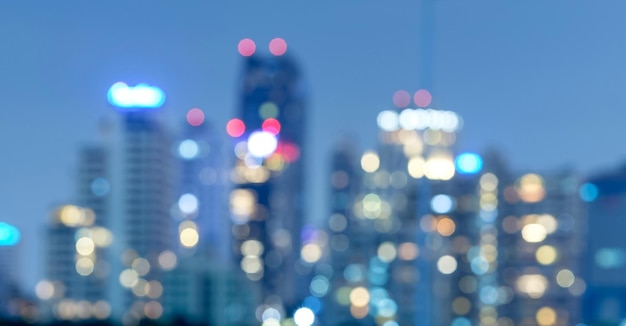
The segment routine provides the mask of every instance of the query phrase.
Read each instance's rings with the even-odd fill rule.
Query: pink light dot
[[[414,100],[415,104],[419,107],[427,107],[431,104],[432,98],[432,97],[429,91],[422,89],[423,90],[418,90],[414,95]]]
[[[299,159],[300,155],[300,150],[298,146],[294,144],[290,143],[280,143],[277,152],[282,155],[283,159],[288,163],[291,163]]]
[[[281,38],[275,38],[270,41],[269,45],[269,49],[272,54],[276,56],[280,56],[284,54],[286,52],[287,48],[287,43]]]
[[[393,96],[393,104],[399,108],[403,108],[408,106],[410,102],[411,98],[410,94],[406,91],[404,90],[400,90],[396,92],[395,92]]]
[[[273,134],[276,135],[280,132],[281,126],[279,121],[273,118],[270,118],[265,120],[262,124],[262,130]]]
[[[238,46],[238,50],[241,55],[247,57],[252,55],[255,53],[256,47],[254,41],[248,38],[244,38],[239,42]]]
[[[245,131],[245,125],[243,121],[239,119],[232,119],[227,123],[226,127],[227,133],[232,137],[238,137],[242,135]]]
[[[187,113],[187,122],[192,126],[199,126],[204,122],[205,118],[203,111],[198,108],[191,108]]]

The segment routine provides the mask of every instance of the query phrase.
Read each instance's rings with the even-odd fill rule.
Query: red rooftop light
[[[254,41],[248,38],[244,38],[239,42],[238,46],[238,50],[241,55],[246,57],[250,56],[254,54],[256,49],[256,46]]]
[[[410,103],[411,97],[409,93],[407,91],[403,90],[398,90],[400,91],[395,92],[393,96],[393,102],[395,106],[399,108],[403,108],[407,107]]]
[[[275,38],[270,41],[269,45],[269,49],[272,54],[276,56],[281,56],[286,52],[287,48],[287,44],[284,39],[280,38]]]
[[[432,97],[429,91],[422,89],[417,91],[414,95],[414,101],[417,106],[423,108],[427,107],[431,104],[432,98]]]

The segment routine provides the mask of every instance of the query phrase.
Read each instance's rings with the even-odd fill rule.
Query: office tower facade
[[[42,301],[41,316],[43,320],[53,319],[73,321],[77,320],[106,319],[110,314],[110,305],[106,298],[108,285],[108,267],[105,251],[112,241],[112,237],[109,231],[95,223],[96,217],[93,210],[75,205],[65,205],[53,210],[45,235],[46,248],[45,261],[45,279],[38,283],[35,290],[38,297]]]
[[[227,131],[233,138],[236,157],[231,177],[235,185],[229,197],[235,259],[247,277],[261,286],[264,305],[260,310],[275,309],[280,312],[282,318],[293,312],[303,298],[302,278],[310,268],[309,264],[300,259],[301,231],[305,218],[303,147],[306,129],[305,122],[305,95],[299,69],[294,62],[281,51],[272,50],[273,56],[265,57],[241,50],[243,45],[251,40],[244,40],[240,45],[240,53],[245,56],[243,75],[241,79],[241,97],[239,117],[228,122]],[[271,41],[281,43],[286,48],[284,41],[278,39]]]
[[[585,325],[614,325],[623,324],[626,319],[626,308],[624,304],[626,296],[626,282],[624,277],[626,270],[626,247],[622,233],[624,224],[623,213],[626,209],[626,170],[623,166],[621,169],[591,177],[581,186],[580,191],[581,198],[588,203],[588,231],[587,245],[585,249],[584,274],[586,285],[583,308]]]
[[[194,254],[222,259],[227,262],[231,257],[227,198],[230,182],[225,157],[222,139],[216,134],[202,110],[198,108],[193,108],[187,112],[185,122],[175,145],[175,154],[178,158],[177,170],[178,186],[178,199],[172,210],[172,216],[178,225],[178,233],[179,253],[188,256]]]
[[[350,220],[346,222],[347,228],[342,233],[349,234],[346,252],[339,252],[331,244],[330,253],[334,271],[331,282],[333,286],[326,300],[327,311],[333,315],[351,316],[342,323],[346,325],[358,324],[397,325],[430,325],[445,321],[449,313],[449,304],[443,309],[444,302],[449,302],[449,291],[440,291],[456,268],[456,259],[448,254],[450,237],[454,232],[454,220],[446,215],[452,210],[453,197],[445,192],[451,189],[449,184],[455,173],[454,159],[451,148],[456,138],[456,132],[460,126],[460,119],[454,112],[428,109],[431,99],[428,91],[420,90],[412,97],[402,90],[394,95],[394,104],[400,109],[381,112],[377,118],[380,129],[380,144],[377,151],[368,151],[359,159],[363,174],[357,195],[349,199]],[[417,109],[409,108],[412,98]],[[340,236],[331,227],[331,235]]]
[[[324,298],[321,314],[324,325],[340,325],[352,323],[354,319],[348,310],[339,301],[338,295],[348,291],[348,281],[341,275],[351,263],[355,248],[359,246],[359,242],[368,240],[367,234],[361,234],[367,230],[362,230],[353,212],[354,204],[362,186],[362,171],[359,164],[359,157],[356,145],[349,141],[342,141],[337,145],[332,154],[331,171],[329,177],[331,187],[329,200],[330,206],[330,216],[327,221],[328,243],[324,251],[324,261],[330,268],[330,273],[323,270],[313,278],[310,287],[312,294]]]
[[[115,284],[111,297],[114,318],[130,323],[144,317],[144,308],[148,303],[155,307],[160,305],[157,298],[148,297],[151,282],[160,283],[159,255],[173,247],[173,226],[170,211],[175,202],[174,193],[176,186],[173,179],[173,161],[170,136],[156,116],[156,112],[146,111],[123,112],[120,117],[120,130],[115,134],[118,138],[114,145],[112,168],[112,211],[110,221],[110,227],[115,237],[111,250],[111,284]],[[147,317],[156,317],[153,313]]]
[[[179,318],[189,322],[204,325],[245,326],[258,325],[255,308],[261,303],[260,293],[251,281],[230,266],[224,264],[222,260],[207,256],[196,255],[180,258],[172,270],[164,273],[163,278],[164,291],[162,296],[163,312],[162,319],[175,324]]]
[[[488,180],[482,180],[481,187],[497,191],[496,197],[498,214],[495,225],[497,234],[493,234],[497,239],[497,292],[493,292],[493,301],[498,304],[497,309],[481,315],[505,325],[573,325],[581,322],[582,295],[585,290],[585,285],[580,258],[584,249],[586,217],[579,195],[580,179],[576,174],[565,171],[559,173],[491,174]],[[482,302],[489,298],[485,295],[480,297]]]
[[[43,319],[78,320],[101,319],[109,318],[110,305],[107,297],[110,267],[110,258],[107,249],[113,240],[113,236],[108,228],[109,194],[111,187],[108,170],[109,157],[104,146],[89,146],[81,149],[78,156],[77,172],[75,176],[76,184],[76,205],[65,205],[54,210],[46,230],[45,279],[38,283],[36,290],[38,297],[44,301],[42,315]]]

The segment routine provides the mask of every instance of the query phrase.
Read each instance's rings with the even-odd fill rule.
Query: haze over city
[[[57,1],[0,2],[0,72],[0,101],[0,148],[4,154],[0,160],[0,219],[18,227],[23,233],[21,265],[26,272],[21,281],[30,290],[41,276],[40,260],[32,258],[42,255],[40,238],[52,207],[72,200],[77,149],[96,140],[101,119],[114,113],[105,96],[113,82],[147,82],[162,88],[167,97],[162,113],[171,127],[177,128],[190,108],[200,107],[220,135],[226,140],[225,122],[237,115],[239,79],[242,73],[242,58],[237,51],[238,42],[244,38],[254,39],[260,53],[268,53],[267,44],[277,36],[287,41],[288,55],[298,63],[308,90],[307,124],[307,190],[311,221],[317,223],[328,216],[326,180],[330,167],[330,151],[337,138],[346,134],[356,139],[363,150],[375,147],[378,139],[377,113],[393,108],[392,95],[400,89],[413,93],[419,89],[420,61],[425,52],[433,54],[432,83],[433,108],[457,112],[465,124],[458,137],[458,147],[477,152],[494,147],[504,152],[507,160],[517,171],[547,171],[570,167],[584,175],[619,165],[626,153],[618,144],[626,137],[624,105],[626,101],[626,37],[625,2],[614,0],[590,1],[553,0],[549,1],[446,0],[434,1],[433,24],[428,31],[420,29],[420,1],[274,1],[189,1],[174,4],[166,1],[103,2]],[[433,48],[420,48],[420,39],[427,34],[434,40]]]

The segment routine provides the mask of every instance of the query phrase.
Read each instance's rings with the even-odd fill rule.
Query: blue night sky
[[[626,3],[622,0],[435,0],[432,49],[420,49],[420,5],[418,0],[379,0],[339,1],[271,0],[199,1],[0,1],[0,219],[23,229],[21,268],[28,270],[23,280],[30,288],[40,276],[41,235],[51,207],[72,200],[76,153],[81,145],[97,140],[97,121],[111,110],[106,103],[106,91],[115,81],[146,82],[162,87],[169,97],[162,114],[175,126],[181,122],[187,109],[200,106],[220,129],[235,113],[237,102],[237,79],[241,71],[241,58],[237,52],[237,42],[246,36],[256,41],[258,50],[266,52],[268,41],[282,36],[289,44],[288,53],[299,61],[310,89],[309,128],[310,178],[318,180],[328,173],[328,154],[336,136],[348,133],[357,136],[364,150],[376,142],[376,114],[391,106],[391,97],[397,89],[419,90],[420,50],[434,51],[433,107],[459,112],[466,125],[459,138],[459,149],[480,150],[492,145],[502,149],[515,169],[555,169],[568,165],[586,173],[616,165],[626,156],[620,140],[625,139],[626,62]],[[326,212],[324,183],[310,184],[310,204],[314,220],[321,220]]]

